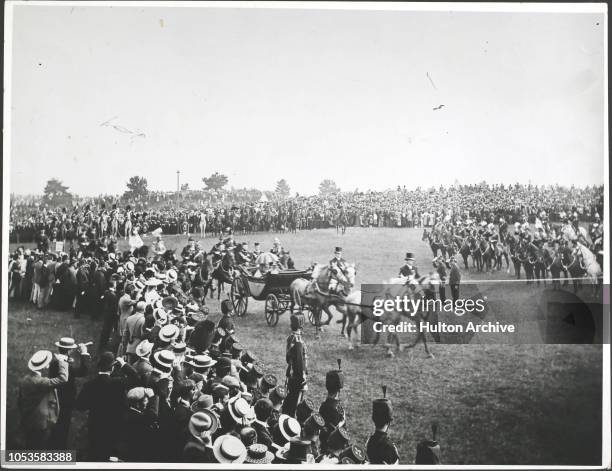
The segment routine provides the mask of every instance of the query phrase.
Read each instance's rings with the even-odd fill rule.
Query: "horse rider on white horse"
[[[342,247],[335,247],[334,257],[330,260],[328,265],[330,269],[329,279],[328,290],[330,294],[338,294],[342,292],[343,285],[338,286],[339,284],[337,277],[332,276],[339,271],[346,275],[347,262],[342,258]]]

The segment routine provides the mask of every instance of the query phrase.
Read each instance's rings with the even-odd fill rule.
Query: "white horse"
[[[600,283],[602,279],[602,269],[598,262],[597,263],[596,257],[586,246],[578,242],[577,243],[577,248],[581,255],[586,275],[589,279],[590,283],[592,283],[593,292],[596,293],[598,289]]]
[[[587,232],[585,228],[580,226],[577,233],[572,224],[565,224],[562,228],[562,232],[565,237],[570,241],[574,242],[575,241],[580,241],[586,245],[588,242],[588,236]]]
[[[357,346],[356,340],[360,324],[367,319],[375,320],[370,312],[371,306],[362,305],[362,293],[359,289],[350,293],[345,299],[345,303],[335,306],[343,315],[343,324],[348,320],[346,327],[350,351]],[[385,289],[381,292],[376,294],[375,299],[393,299],[406,297],[412,299],[423,298],[423,292],[421,284],[414,278],[395,277],[383,282]],[[402,311],[386,311],[383,315],[375,319],[386,325],[397,325],[404,320],[411,319],[417,323],[426,319],[420,311],[413,318]],[[402,350],[397,334],[389,333],[387,354],[390,358],[395,356],[392,346],[394,343],[398,352]],[[413,348],[418,342],[422,341],[428,357],[433,358],[433,354],[429,351],[425,334],[420,330],[414,341],[408,344],[408,348]],[[381,334],[377,333],[373,344],[378,343]]]

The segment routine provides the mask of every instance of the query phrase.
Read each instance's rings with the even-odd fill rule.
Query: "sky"
[[[313,194],[323,178],[331,178],[344,190],[444,185],[481,182],[579,185],[604,184],[604,14],[295,10],[278,9],[58,6],[15,5],[13,25],[10,191],[17,194],[40,194],[48,178],[60,178],[75,194],[86,195],[122,193],[130,175],[144,175],[152,190],[176,190],[176,170],[192,189],[203,188],[202,178],[218,171],[229,176],[229,186],[272,190],[279,179],[287,179],[293,193]]]

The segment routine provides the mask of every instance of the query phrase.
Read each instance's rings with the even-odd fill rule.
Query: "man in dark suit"
[[[99,342],[99,353],[106,349],[111,333],[117,329],[118,319],[118,298],[116,292],[116,283],[115,279],[111,279],[102,299],[102,311],[103,325]]]
[[[98,364],[98,375],[84,384],[76,402],[77,410],[88,411],[88,460],[95,461],[108,461],[109,457],[113,454],[125,409],[125,392],[128,387],[138,381],[135,370],[121,358],[116,359],[111,352],[102,352]],[[120,365],[120,370],[113,372],[115,365]]]
[[[75,317],[80,317],[81,313],[86,312],[89,307],[89,294],[91,278],[90,267],[84,260],[80,261],[76,276],[77,280],[77,292],[75,310]]]
[[[128,408],[124,416],[123,421],[119,423],[121,449],[119,454],[121,459],[128,462],[145,462],[156,461],[160,453],[155,444],[159,443],[158,438],[159,424],[157,411],[158,411],[159,398],[155,396],[152,389],[139,386],[129,390],[127,394]]]
[[[453,302],[456,302],[459,297],[459,288],[461,280],[461,272],[456,261],[455,257],[451,257],[450,262],[450,266],[449,283],[451,291]]]
[[[92,308],[92,315],[94,319],[98,319],[102,312],[103,300],[103,296],[107,288],[107,271],[105,263],[103,261],[94,272],[93,277],[93,296],[91,310]]]
[[[405,264],[400,268],[399,272],[399,276],[418,279],[420,276],[417,268],[414,264],[415,260],[413,253],[407,252],[405,259]]]
[[[62,450],[68,449],[67,441],[77,394],[76,387],[75,378],[84,376],[89,372],[90,356],[85,345],[81,344],[77,345],[72,338],[65,337],[54,343],[58,348],[58,353],[50,363],[49,370],[51,376],[56,376],[59,371],[59,360],[63,360],[67,362],[69,366],[69,374],[68,381],[57,388],[58,399],[60,407],[60,411],[57,422],[53,428],[50,439],[50,443],[53,449]],[[76,367],[72,352],[78,348],[79,356],[79,363]]]

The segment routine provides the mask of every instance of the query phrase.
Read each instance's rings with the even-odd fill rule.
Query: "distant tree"
[[[44,203],[51,205],[62,205],[69,204],[72,200],[72,195],[68,191],[68,187],[64,185],[61,181],[55,178],[51,178],[53,179],[48,180],[45,187],[43,199]]]
[[[325,179],[320,183],[319,188],[319,194],[324,197],[330,196],[340,192],[340,189],[333,180],[329,179]]]
[[[131,176],[126,185],[127,189],[124,194],[124,198],[133,199],[137,199],[145,197],[148,193],[148,183],[146,178],[138,176]]]
[[[290,193],[290,187],[285,179],[282,179],[277,182],[276,186],[275,191],[278,197],[282,199],[289,197]]]
[[[228,176],[216,172],[207,178],[205,177],[201,179],[205,185],[205,189],[210,190],[221,190],[228,182]]]

